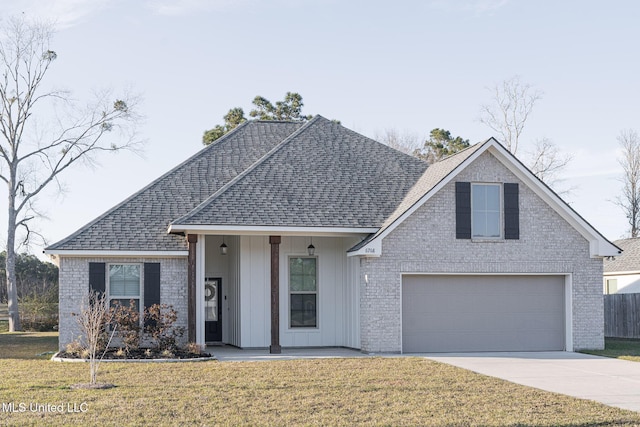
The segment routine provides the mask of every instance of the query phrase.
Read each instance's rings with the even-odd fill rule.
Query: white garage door
[[[403,277],[402,312],[402,335],[404,352],[530,351],[565,350],[565,309],[564,276],[454,276],[410,275]]]

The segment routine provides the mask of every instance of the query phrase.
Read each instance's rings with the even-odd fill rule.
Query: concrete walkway
[[[584,399],[593,400],[607,405],[640,412],[640,363],[569,352],[537,352],[535,353],[474,353],[413,355],[426,357],[432,360],[452,365],[519,384]]]
[[[297,349],[283,348],[281,354],[270,354],[268,349],[240,349],[226,345],[221,346],[208,346],[206,350],[214,356],[220,361],[265,361],[282,360],[305,359],[340,358],[371,357],[357,350],[342,348],[303,348]]]

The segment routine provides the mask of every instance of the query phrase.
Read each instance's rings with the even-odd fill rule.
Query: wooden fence
[[[628,338],[640,338],[640,293],[616,294],[604,295],[604,323],[605,337]]]

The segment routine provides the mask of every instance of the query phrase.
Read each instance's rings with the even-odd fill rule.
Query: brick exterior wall
[[[94,257],[90,258],[61,256],[59,266],[59,350],[64,350],[67,344],[77,339],[80,335],[77,320],[73,313],[80,313],[83,300],[89,292],[89,262],[116,263],[160,263],[160,300],[162,304],[172,305],[178,312],[178,319],[175,325],[184,327],[186,331],[187,324],[187,258],[122,258]],[[182,341],[186,343],[186,332]]]
[[[572,334],[574,350],[585,349],[601,349],[604,345],[602,281],[603,261],[589,256],[589,242],[488,152],[485,152],[394,230],[383,240],[381,257],[361,258],[361,332],[362,350],[368,352],[401,352],[401,313],[402,273],[555,273],[572,275]],[[485,242],[456,239],[455,224],[455,185],[453,181],[519,183],[520,239]]]

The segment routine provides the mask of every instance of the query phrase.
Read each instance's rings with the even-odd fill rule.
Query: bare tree
[[[421,142],[421,138],[416,134],[408,132],[409,131],[401,132],[394,128],[388,128],[381,132],[375,131],[374,139],[390,147],[407,154],[412,155],[416,149],[420,148]]]
[[[542,98],[543,93],[529,84],[522,82],[518,75],[502,82],[489,89],[492,95],[492,102],[481,106],[480,122],[486,125],[497,133],[508,150],[515,155],[524,144],[521,139],[526,124],[537,101]],[[572,159],[571,155],[563,154],[555,143],[550,138],[543,138],[535,141],[531,150],[525,150],[529,158],[527,166],[541,180],[551,187],[557,187],[561,180],[559,176]],[[568,193],[573,189],[566,189],[558,193]]]
[[[551,140],[547,138],[535,140],[534,147],[529,165],[530,170],[541,180],[552,187],[556,186],[560,179],[558,175],[572,160],[572,156],[568,154],[562,154],[556,144]]]
[[[82,335],[80,344],[89,361],[90,381],[89,385],[97,385],[97,376],[99,365],[112,338],[115,333],[115,325],[109,337],[108,335],[108,327],[113,318],[114,312],[108,306],[105,294],[99,294],[92,290],[84,299],[81,308],[81,312],[77,315],[77,319]]]
[[[10,332],[21,330],[16,284],[16,230],[21,229],[25,232],[24,241],[28,242],[34,233],[30,226],[32,220],[40,215],[35,209],[34,202],[44,189],[52,183],[60,185],[58,179],[61,173],[80,161],[91,162],[95,153],[103,151],[116,151],[134,147],[134,128],[137,118],[132,109],[132,100],[127,98],[113,99],[107,94],[100,95],[96,101],[85,107],[78,106],[65,91],[48,89],[43,82],[57,55],[50,45],[54,30],[51,25],[31,22],[23,18],[13,18],[5,22],[0,29],[0,180],[8,186],[8,216],[6,269]]]
[[[498,133],[507,149],[515,155],[518,151],[521,134],[536,102],[542,98],[543,93],[530,85],[522,82],[519,76],[515,76],[488,90],[492,93],[492,104],[481,105],[481,114],[480,121]]]
[[[618,160],[623,170],[623,175],[621,179],[623,185],[622,194],[618,196],[615,203],[621,207],[627,218],[630,228],[631,237],[638,237],[640,233],[640,139],[636,131],[631,129],[621,131],[617,139],[623,154]]]

